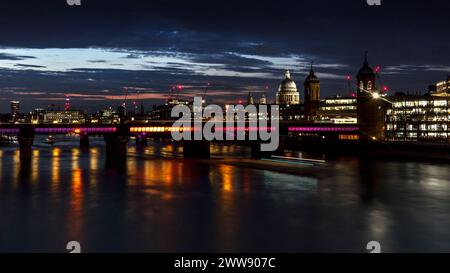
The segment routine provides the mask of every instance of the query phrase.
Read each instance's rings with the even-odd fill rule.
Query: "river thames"
[[[0,252],[67,252],[66,245],[68,241],[80,241],[83,252],[367,252],[366,246],[369,241],[380,241],[383,252],[450,252],[450,165],[433,163],[360,160],[356,158],[328,158],[319,154],[313,157],[327,162],[314,164],[290,164],[291,168],[308,168],[308,175],[296,175],[239,164],[238,157],[251,154],[248,149],[237,146],[212,146],[212,159],[208,161],[183,160],[181,148],[169,142],[151,142],[145,147],[135,147],[130,140],[127,161],[123,168],[107,167],[104,154],[105,148],[102,139],[91,139],[91,147],[80,150],[77,140],[61,136],[53,146],[44,144],[42,139],[36,138],[30,166],[20,166],[18,148],[12,145],[1,147],[0,156]]]

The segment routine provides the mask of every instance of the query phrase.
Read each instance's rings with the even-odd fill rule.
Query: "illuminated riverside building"
[[[10,111],[12,121],[15,121],[18,117],[20,114],[20,102],[18,101],[11,101],[10,103],[11,113]]]
[[[389,98],[392,102],[391,106],[387,109],[386,118],[386,141],[419,142],[450,143],[450,134],[449,130],[450,122],[450,97],[424,96],[419,96],[399,95]]]
[[[343,124],[357,124],[357,99],[353,97],[348,97],[332,96],[320,101],[320,105],[315,117],[316,122],[326,123]]]
[[[48,123],[59,124],[57,123],[66,124],[78,124],[85,123],[85,115],[83,111],[79,110],[70,110],[68,111],[46,111],[43,116],[43,123]]]
[[[442,97],[450,97],[450,75],[449,77],[448,75],[447,80],[439,82],[435,85],[431,86],[433,87],[432,89],[434,90],[430,90],[430,94],[433,96]]]

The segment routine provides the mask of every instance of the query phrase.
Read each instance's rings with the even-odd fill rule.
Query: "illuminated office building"
[[[450,137],[449,127],[450,117],[450,97],[420,96],[416,96],[400,95],[389,98],[392,102],[391,106],[387,109],[386,118],[386,141],[416,142],[450,143]]]
[[[435,85],[431,86],[433,87],[432,89],[434,90],[430,90],[430,95],[440,97],[450,97],[450,75],[449,77],[448,75],[447,80],[439,82]]]
[[[18,117],[20,113],[20,102],[18,101],[11,101],[10,104],[10,112],[12,120],[16,120]]]
[[[325,123],[344,124],[357,124],[357,99],[354,97],[348,97],[332,96],[320,101],[320,105],[317,112],[316,111],[315,120],[317,122]]]
[[[75,110],[71,110],[67,111],[46,111],[44,114],[44,123],[50,123],[73,124],[77,124],[84,123],[85,121],[85,115],[83,111]]]

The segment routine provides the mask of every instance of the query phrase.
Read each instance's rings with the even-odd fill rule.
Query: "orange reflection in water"
[[[69,222],[68,228],[69,238],[80,238],[82,234],[82,229],[84,221],[83,208],[83,201],[84,196],[83,187],[83,174],[81,169],[77,168],[72,170],[71,191],[71,199],[70,208],[68,214],[68,224]]]
[[[79,167],[79,161],[80,149],[78,148],[73,148],[72,151],[72,161],[71,159],[72,165],[72,169],[75,170],[73,169],[78,169]]]
[[[222,187],[223,191],[228,192],[232,192],[233,190],[233,172],[234,168],[232,166],[223,164],[219,166],[219,170],[222,178],[221,184],[222,182]]]
[[[39,167],[40,151],[38,150],[33,150],[32,153],[31,172],[31,179],[32,183],[37,183],[39,178]]]
[[[90,178],[89,180],[91,185],[93,185],[97,183],[98,173],[98,168],[99,162],[98,164],[100,154],[99,153],[98,148],[94,147],[95,148],[90,148],[90,153],[89,157],[90,163]]]
[[[213,183],[220,183],[219,205],[214,213],[214,222],[215,228],[213,228],[215,240],[213,241],[217,242],[219,248],[226,250],[234,249],[237,244],[239,244],[237,234],[239,234],[240,214],[241,208],[235,197],[235,184],[232,183],[234,179],[238,184],[240,182],[234,167],[229,165],[221,164],[215,172],[211,172],[210,179]]]
[[[143,166],[139,168],[140,172],[136,173],[136,178],[135,182],[146,186],[146,190],[149,194],[158,196],[164,199],[172,199],[174,196],[174,187],[178,184],[183,183],[183,163],[169,160],[146,160],[142,162]]]
[[[51,179],[52,187],[55,191],[57,188],[59,183],[60,177],[60,156],[61,150],[58,148],[53,148],[52,151],[52,166]]]
[[[12,176],[15,182],[17,183],[18,179],[19,181],[20,163],[20,152],[19,150],[15,150],[13,156],[13,171],[12,169],[13,176]]]

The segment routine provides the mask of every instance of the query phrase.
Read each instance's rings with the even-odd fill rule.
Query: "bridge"
[[[186,130],[192,133],[197,129],[194,127],[173,127],[173,121],[148,121],[144,123],[108,124],[0,124],[0,135],[16,135],[18,138],[21,161],[30,161],[32,153],[32,147],[35,135],[43,135],[74,134],[79,135],[81,148],[89,146],[89,136],[103,136],[106,146],[106,158],[118,162],[126,160],[127,146],[130,137],[135,137],[137,144],[146,144],[147,138],[171,138],[172,131],[182,131]],[[358,126],[354,125],[320,124],[299,122],[297,121],[282,121],[279,126],[280,144],[282,144],[291,133],[309,133],[332,134],[341,133],[354,134],[359,131]],[[210,142],[206,140],[183,140],[183,153],[186,158],[210,158]],[[261,141],[245,141],[245,143],[251,146],[253,158],[260,158],[265,155],[260,150]],[[253,130],[258,130],[258,127],[249,127],[247,123],[245,127],[234,127],[234,134],[239,130],[244,130],[246,134]],[[216,128],[216,130],[221,129],[226,130],[226,128]]]

